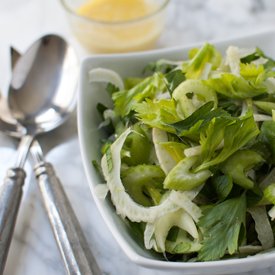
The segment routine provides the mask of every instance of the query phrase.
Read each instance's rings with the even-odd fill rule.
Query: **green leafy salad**
[[[123,80],[115,71],[102,68],[93,69],[89,73],[89,81],[102,81],[108,83],[107,90],[114,103],[114,107],[98,103],[97,108],[103,120],[99,127],[105,129],[109,137],[102,141],[102,156],[101,165],[97,164],[102,171],[107,184],[99,184],[95,191],[103,197],[109,192],[117,213],[142,239],[145,249],[152,249],[161,254],[171,261],[206,261],[246,257],[274,250],[275,214],[275,73],[275,61],[268,57],[258,48],[244,49],[229,45],[223,57],[214,46],[206,43],[200,48],[194,48],[189,51],[189,60],[175,61],[162,59],[147,65],[141,77],[130,77]]]

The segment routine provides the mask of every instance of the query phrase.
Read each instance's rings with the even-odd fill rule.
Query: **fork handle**
[[[22,189],[26,175],[26,174],[22,168],[12,168],[7,171],[7,175],[4,181],[4,185],[0,189],[0,274],[3,274],[5,265],[7,258],[15,226],[20,204],[21,202],[23,192]]]
[[[91,251],[88,243],[83,232],[67,196],[59,180],[55,175],[55,172],[51,164],[43,161],[35,165],[34,170],[37,177],[43,200],[44,205],[52,227],[54,234],[66,267],[67,273],[71,275],[73,274],[90,275],[100,275],[102,274]]]

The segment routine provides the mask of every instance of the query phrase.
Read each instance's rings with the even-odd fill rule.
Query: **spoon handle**
[[[41,148],[38,142],[35,140],[32,145],[31,152],[36,163],[34,170],[37,177],[40,189],[42,194],[44,206],[48,216],[66,268],[68,274],[87,274],[100,275],[102,274],[93,255],[77,218],[59,179],[56,177],[55,172],[51,164],[44,162]]]
[[[5,265],[9,250],[16,222],[16,220],[23,192],[22,189],[26,175],[23,169],[19,168],[12,168],[7,171],[7,175],[5,179],[4,184],[0,189],[0,274],[3,274]]]

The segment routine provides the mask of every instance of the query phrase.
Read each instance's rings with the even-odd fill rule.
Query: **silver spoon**
[[[78,60],[72,48],[61,38],[57,36],[50,35],[40,39],[21,57],[16,61],[8,97],[13,117],[21,123],[15,123],[13,131],[10,124],[0,123],[0,127],[14,136],[23,134],[19,147],[19,155],[17,159],[17,168],[21,173],[27,155],[29,146],[36,135],[53,129],[61,124],[74,109],[76,101],[76,87],[78,72]],[[81,228],[60,182],[54,173],[52,166],[44,161],[42,151],[36,139],[31,150],[37,164],[35,169],[46,210],[48,215],[66,267],[68,274],[101,274],[93,257]],[[15,179],[7,176],[9,184],[4,184],[4,191],[0,192],[0,203],[5,206],[4,214],[0,216],[0,221],[8,220],[11,222],[4,222],[4,226],[0,228],[0,233],[5,232],[2,239],[10,239],[4,245],[0,244],[0,253],[3,271],[22,194],[22,188],[25,177],[21,176],[19,185],[17,173]],[[26,130],[18,132],[18,128]],[[0,275],[1,273],[1,261],[0,263]]]
[[[72,47],[68,46],[66,42],[60,37],[48,35],[43,37],[33,44],[21,58],[17,60],[14,69],[9,91],[10,100],[10,104],[13,116],[20,121],[25,129],[18,146],[17,159],[14,168],[9,169],[4,184],[0,190],[0,200],[1,204],[0,215],[0,266],[1,264],[0,272],[4,268],[15,225],[16,220],[22,196],[22,189],[26,175],[23,169],[26,158],[31,144],[35,136],[44,132],[49,131],[58,126],[65,120],[75,107],[76,103],[76,91],[78,68],[78,59]],[[63,100],[67,95],[67,99]]]

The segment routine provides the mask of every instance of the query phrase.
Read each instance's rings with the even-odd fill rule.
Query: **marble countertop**
[[[116,275],[126,274],[139,275],[159,275],[168,273],[143,268],[132,263],[122,251],[107,228],[98,211],[92,197],[83,169],[78,142],[76,122],[76,115],[74,114],[62,128],[40,138],[44,150],[49,152],[46,159],[53,164],[83,228],[86,237],[103,274]],[[275,28],[275,2],[271,0],[191,0],[171,0],[169,10],[167,26],[159,40],[157,48],[171,47],[209,40],[231,38]],[[63,263],[41,200],[39,189],[32,171],[32,163],[30,159],[26,165],[27,175],[24,195],[4,275],[61,275],[66,273]],[[78,42],[70,31],[64,12],[59,1],[53,0],[0,0],[0,35],[1,39],[0,48],[0,88],[3,94],[6,94],[11,75],[10,64],[10,45],[20,52],[24,52],[32,42],[42,35],[49,33],[55,33],[61,35],[75,47],[81,59],[89,55]],[[0,179],[2,183],[8,167],[12,165],[15,158],[18,141],[0,133]],[[245,275],[254,275],[258,274],[267,275],[275,274],[275,266],[269,269],[241,274]]]

